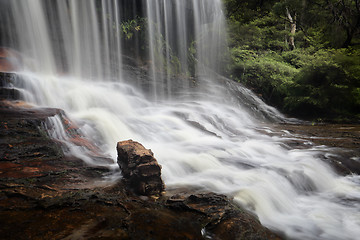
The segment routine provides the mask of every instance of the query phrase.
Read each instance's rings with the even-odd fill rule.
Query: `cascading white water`
[[[85,0],[58,0],[48,1],[34,0],[20,1],[8,0],[8,7],[15,20],[16,33],[10,31],[9,36],[16,36],[19,50],[25,57],[28,68],[20,74],[23,80],[17,84],[24,89],[24,98],[34,104],[62,108],[77,122],[83,133],[115,160],[115,146],[117,141],[131,139],[139,141],[146,147],[152,149],[163,168],[163,178],[168,188],[184,186],[223,193],[234,198],[236,202],[257,214],[264,225],[283,232],[291,239],[357,239],[360,234],[360,179],[358,175],[338,176],[316,156],[330,148],[318,147],[303,149],[293,149],[286,145],[286,141],[294,136],[271,136],[260,132],[273,130],[262,126],[266,119],[285,119],[276,110],[264,104],[248,90],[215,74],[221,58],[224,26],[220,0],[146,0],[138,2],[147,21],[148,51],[147,64],[151,81],[145,88],[157,95],[149,98],[130,75],[140,79],[148,77],[138,75],[143,71],[133,67],[138,73],[126,74],[122,71],[123,63],[123,52],[131,50],[124,48],[127,43],[122,40],[120,20],[127,21],[121,14],[124,1],[108,0],[97,1]],[[86,152],[80,153],[77,148],[75,154],[91,164],[96,164]],[[66,141],[66,135],[61,130],[53,136]],[[194,83],[185,79],[189,75],[196,76]],[[58,119],[53,119],[52,126],[61,125]]]
[[[111,0],[101,1],[100,7],[102,11],[99,11],[96,5],[96,1],[79,0],[75,1],[61,1],[63,0],[49,1],[29,0],[27,1],[12,1],[10,10],[17,21],[14,21],[15,29],[11,29],[15,34],[19,43],[18,46],[26,60],[30,61],[37,60],[24,65],[31,71],[52,74],[65,73],[79,78],[98,79],[103,79],[110,76],[120,78],[121,60],[120,25],[120,18],[118,8],[118,1]]]
[[[171,75],[177,73],[185,77],[192,75],[197,75],[197,81],[201,81],[204,74],[210,79],[213,72],[219,72],[224,57],[226,39],[225,28],[225,23],[220,1],[208,1],[200,0],[196,1],[180,0],[169,1],[165,0],[157,1],[147,0],[146,4],[148,24],[149,51],[151,62],[151,75],[153,79],[153,87],[156,97],[171,97],[172,94],[171,89],[172,82]],[[183,81],[181,85],[189,87],[188,81]]]

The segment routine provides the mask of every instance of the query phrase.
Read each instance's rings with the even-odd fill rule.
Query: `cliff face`
[[[117,150],[124,153],[118,158],[131,165],[130,171],[123,169],[125,178],[115,182],[102,181],[104,176],[111,173],[107,168],[87,166],[82,160],[64,154],[61,143],[50,138],[44,128],[46,120],[50,117],[59,116],[69,125],[63,110],[50,108],[35,108],[17,99],[15,95],[2,94],[0,103],[0,239],[210,239],[279,239],[279,237],[262,226],[256,217],[233,205],[227,197],[211,193],[192,192],[188,190],[165,193],[161,177],[160,166],[153,160],[153,153],[138,143],[130,141],[119,143]],[[1,88],[10,89],[13,73],[0,73]],[[76,137],[76,129],[72,129],[72,141],[76,144],[83,144],[88,148],[92,148],[91,143]],[[145,154],[145,162],[136,160],[138,155],[132,153]],[[155,185],[160,188],[156,191],[151,187]],[[137,184],[141,180],[147,184]],[[107,158],[102,161],[112,161]]]

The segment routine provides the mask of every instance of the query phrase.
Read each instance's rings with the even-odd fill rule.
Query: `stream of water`
[[[360,234],[360,179],[358,175],[339,176],[317,156],[332,150],[325,146],[300,149],[293,149],[285,143],[294,136],[270,134],[273,130],[266,123],[297,121],[285,118],[275,109],[266,105],[246,88],[220,76],[221,62],[226,44],[225,24],[220,0],[157,0],[134,1],[142,5],[133,8],[148,20],[144,25],[133,25],[139,28],[146,28],[147,50],[147,63],[137,67],[126,65],[125,51],[132,51],[127,42],[123,40],[124,32],[120,21],[130,23],[124,16],[125,1],[109,0],[94,1],[86,0],[55,0],[51,1],[31,0],[23,1],[1,0],[2,7],[6,7],[10,15],[7,26],[11,26],[6,35],[9,39],[16,39],[14,46],[24,57],[24,67],[18,74],[22,77],[16,85],[22,92],[24,100],[38,106],[49,106],[63,109],[80,128],[83,135],[92,140],[103,152],[115,161],[108,167],[116,169],[116,142],[131,139],[141,142],[147,148],[151,148],[162,167],[162,176],[167,188],[187,187],[222,193],[234,198],[235,202],[256,213],[263,224],[271,229],[284,232],[289,239],[357,239]],[[74,155],[93,165],[103,165],[80,147],[68,143],[69,154]],[[52,136],[66,141],[66,135],[59,120],[55,117],[51,120],[58,130]],[[138,48],[130,58],[137,59],[142,56]]]

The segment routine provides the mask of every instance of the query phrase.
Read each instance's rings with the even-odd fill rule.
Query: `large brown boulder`
[[[118,142],[117,145],[118,159],[118,163],[122,172],[124,178],[130,188],[136,193],[140,195],[144,195],[148,196],[153,195],[160,195],[164,190],[164,186],[163,182],[161,178],[161,167],[153,156],[153,152],[149,149],[147,149],[141,144],[132,140],[128,140],[126,141]]]

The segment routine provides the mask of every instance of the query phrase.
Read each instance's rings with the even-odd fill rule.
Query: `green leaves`
[[[295,62],[300,66],[300,71],[294,75],[292,79],[286,87],[283,109],[284,111],[300,117],[323,117],[334,118],[341,117],[354,118],[360,109],[359,80],[354,73],[359,70],[357,66],[358,60],[357,53],[351,53],[356,56],[347,55],[345,49],[335,50],[332,49],[328,50],[320,50],[314,53],[304,51],[299,55]]]
[[[229,69],[231,73],[231,77],[247,86],[264,99],[266,102],[279,108],[284,112],[298,117],[315,119],[320,118],[326,118],[330,119],[339,118],[344,118],[353,119],[360,113],[360,50],[346,49],[327,49],[316,50],[312,48],[307,50],[299,49],[292,51],[277,52],[273,51],[259,51],[248,49],[248,46],[231,48],[232,62]]]
[[[131,19],[123,22],[121,24],[121,28],[123,35],[126,40],[131,40],[134,35],[135,32],[138,32],[144,29],[145,29],[146,23],[147,20],[145,18],[141,18],[137,16],[135,19]]]
[[[227,9],[230,43],[231,62],[228,67],[230,76],[250,88],[260,96],[268,103],[277,107],[286,113],[305,118],[324,118],[333,119],[339,117],[354,119],[360,118],[360,26],[353,23],[360,22],[359,1],[351,0],[338,1],[334,0],[283,0],[249,1],[223,0]],[[291,51],[289,45],[290,37],[294,37],[296,48]],[[291,22],[288,14],[290,14],[297,29],[291,33]],[[341,48],[346,43],[347,48]]]

